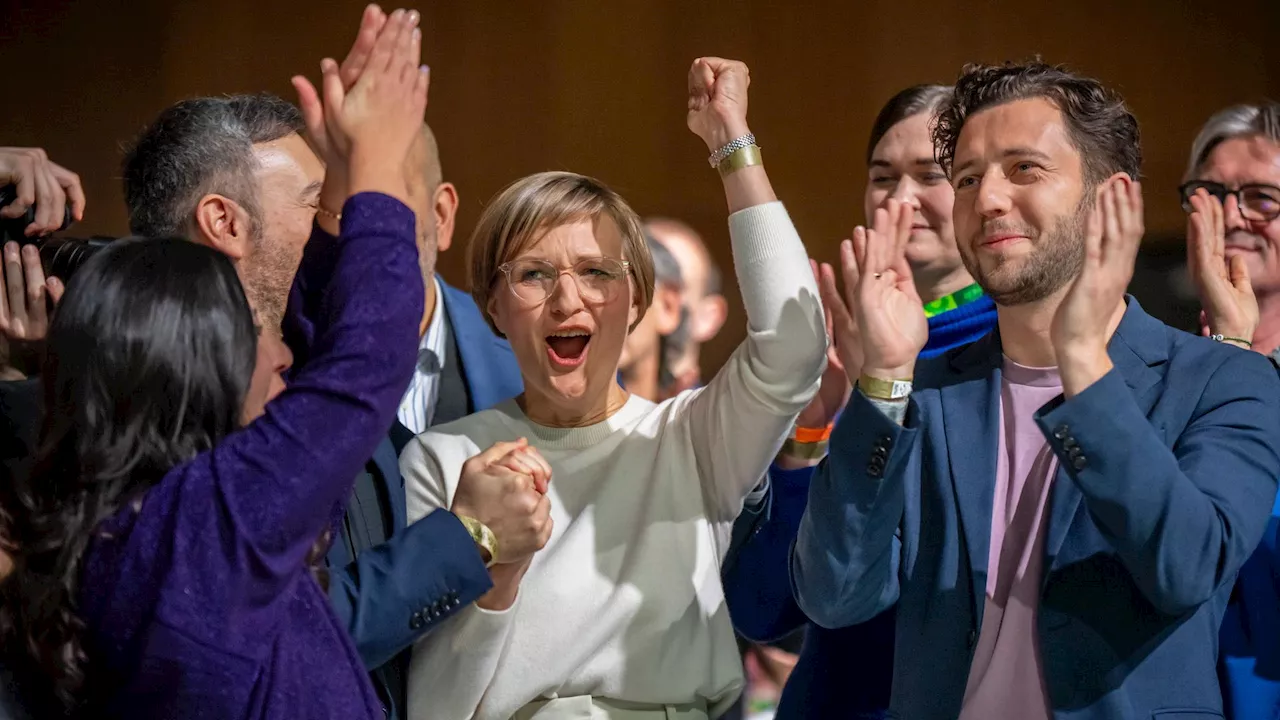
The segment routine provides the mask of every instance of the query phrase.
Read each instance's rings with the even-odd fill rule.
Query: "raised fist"
[[[689,72],[688,81],[688,106],[687,123],[689,128],[705,142],[709,150],[713,152],[734,139],[749,133],[746,120],[750,79],[748,67],[742,62],[712,57],[705,57],[694,60]]]

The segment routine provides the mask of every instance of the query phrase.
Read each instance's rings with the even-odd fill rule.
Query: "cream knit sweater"
[[[409,715],[416,720],[507,719],[531,700],[588,695],[635,703],[672,704],[706,701],[714,717],[734,701],[742,686],[741,666],[720,582],[720,565],[742,502],[768,468],[797,415],[815,393],[825,362],[826,340],[822,310],[804,248],[781,202],[743,209],[729,218],[735,265],[748,317],[748,337],[708,386],[657,405],[634,396],[609,419],[588,427],[557,429],[534,425],[512,401],[428,431],[406,447],[400,461],[407,488],[409,522],[451,505],[463,462],[496,442],[528,437],[554,470],[549,490],[555,531],[524,577],[514,606],[501,613],[470,607],[416,644],[409,672]]]

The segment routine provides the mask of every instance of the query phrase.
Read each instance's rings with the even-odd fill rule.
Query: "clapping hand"
[[[1252,288],[1245,259],[1242,255],[1233,256],[1228,264],[1225,254],[1225,226],[1223,205],[1219,199],[1200,189],[1190,199],[1193,210],[1188,217],[1187,232],[1187,259],[1189,273],[1196,286],[1203,310],[1203,319],[1206,331],[1239,340],[1251,341],[1260,320],[1258,303]]]
[[[384,19],[376,6],[366,9],[357,38],[342,67],[328,57],[321,62],[323,103],[311,82],[300,76],[293,78],[313,146],[327,157],[326,187],[321,200],[340,194],[344,197],[366,191],[382,192],[402,199],[406,197],[404,167],[409,148],[419,134],[425,110],[429,77],[426,67],[421,65],[421,32],[418,28],[418,12],[397,10]],[[339,181],[346,185],[342,193],[331,192]],[[368,38],[376,33],[371,46]]]
[[[1085,234],[1083,268],[1062,301],[1052,321],[1050,332],[1066,397],[1077,395],[1113,368],[1107,351],[1114,320],[1134,271],[1136,258],[1144,232],[1143,203],[1140,183],[1124,176],[1100,186],[1094,209],[1090,213]]]
[[[883,380],[909,379],[913,376],[916,359],[928,341],[928,323],[904,253],[911,233],[912,210],[896,200],[889,200],[885,207],[876,210],[871,228],[859,227],[855,229],[851,245],[855,271],[844,270],[849,303],[832,303],[837,328],[843,325],[846,336],[860,338],[862,367],[857,372]],[[823,299],[838,300],[831,279]],[[857,356],[850,353],[846,368],[851,363]]]

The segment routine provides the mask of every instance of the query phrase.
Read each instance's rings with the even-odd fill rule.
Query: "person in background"
[[[832,630],[811,623],[797,605],[791,591],[789,556],[807,501],[813,469],[824,454],[830,423],[843,405],[861,362],[856,326],[850,317],[832,327],[833,348],[819,393],[797,420],[797,431],[782,450],[772,470],[768,517],[742,546],[725,579],[729,607],[738,630],[755,641],[773,640],[804,629],[803,650],[778,703],[778,720],[812,717],[883,717],[887,711],[892,677],[895,615],[892,608],[864,623]],[[920,358],[933,357],[976,340],[995,327],[995,306],[967,272],[958,250],[951,216],[954,191],[934,158],[929,124],[935,111],[952,96],[950,86],[920,85],[901,90],[882,107],[874,122],[866,153],[868,179],[864,195],[864,214],[870,220],[893,199],[911,212],[911,231],[904,253],[928,319],[928,338]],[[857,285],[857,269],[850,240],[839,248],[845,292]],[[825,306],[832,307],[848,302],[838,292],[834,269],[824,264],[821,270]]]
[[[507,342],[494,334],[470,294],[451,286],[436,271],[436,256],[451,247],[459,196],[455,185],[444,180],[438,144],[431,127],[424,125],[420,142],[414,144],[408,163],[419,170],[410,174],[410,203],[418,218],[420,264],[427,300],[420,328],[421,338],[414,377],[403,399],[390,435],[397,456],[411,439],[433,425],[446,423],[516,396],[522,389],[518,366]],[[401,507],[396,517],[404,517]]]
[[[1180,200],[1188,214],[1188,265],[1204,310],[1204,333],[1268,356],[1275,363],[1280,362],[1280,103],[1226,107],[1208,120],[1193,142]],[[1280,717],[1280,580],[1280,502],[1278,498],[1258,548],[1242,566],[1224,616],[1219,641],[1219,671],[1227,717],[1236,720],[1275,720]]]
[[[1225,343],[1181,333],[1152,318],[1126,293],[1144,230],[1138,123],[1119,97],[1099,82],[1041,62],[966,67],[933,130],[935,149],[955,191],[953,221],[964,264],[997,306],[997,331],[974,344],[916,363],[929,329],[904,258],[908,213],[901,213],[896,238],[857,234],[853,246],[860,273],[854,293],[863,361],[856,388],[833,433],[828,458],[817,471],[792,558],[797,602],[812,620],[829,628],[856,624],[898,606],[891,713],[917,720],[995,717],[1097,719],[1221,714],[1222,698],[1215,672],[1215,643],[1233,580],[1262,535],[1280,472],[1280,378],[1265,358]]]
[[[0,277],[0,465],[7,479],[25,474],[34,453],[40,419],[38,370],[43,358],[43,340],[47,332],[50,304],[58,302],[65,288],[60,279],[43,277],[37,246],[9,240],[3,244]],[[0,222],[13,223],[24,217],[31,208],[35,209],[32,221],[23,228],[23,236],[33,238],[57,231],[69,211],[73,221],[83,220],[86,198],[78,175],[50,160],[42,148],[0,148],[0,187],[13,186],[13,200],[0,210]],[[0,579],[9,572],[9,559],[0,540]]]
[[[683,286],[681,270],[673,255],[647,232],[644,239],[654,265],[654,290],[652,300],[642,319],[627,336],[619,362],[620,383],[627,391],[652,402],[661,402],[665,388],[671,387],[673,379],[671,369],[674,363],[683,357],[688,318],[683,302]]]
[[[719,567],[744,498],[759,481],[797,414],[814,393],[825,361],[826,335],[816,285],[802,242],[772,189],[746,121],[748,73],[744,64],[716,58],[699,58],[690,69],[688,124],[712,152],[711,164],[720,170],[730,213],[730,234],[748,319],[748,337],[709,385],[656,405],[618,386],[616,370],[626,335],[644,315],[653,292],[653,269],[638,218],[622,199],[598,181],[570,173],[541,173],[516,182],[485,207],[470,247],[473,292],[495,328],[509,338],[524,376],[525,392],[515,400],[424,434],[401,455],[412,517],[449,504],[457,484],[484,466],[480,448],[526,436],[539,452],[556,529],[546,547],[527,561],[495,565],[502,577],[488,596],[415,645],[410,677],[410,714],[417,718],[565,718],[619,714],[639,718],[714,718],[733,702],[742,687],[741,665],[720,586]]]
[[[50,328],[43,372],[47,415],[33,472],[2,492],[17,547],[14,572],[3,586],[5,649],[15,659],[27,705],[38,717],[88,711],[99,717],[382,718],[382,709],[351,642],[310,570],[322,553],[334,515],[351,490],[353,477],[389,426],[413,365],[414,327],[422,299],[411,211],[405,204],[404,159],[422,120],[427,91],[416,12],[397,11],[383,24],[368,62],[348,92],[336,82],[336,63],[326,69],[323,144],[329,169],[320,197],[346,199],[325,209],[343,218],[337,237],[317,230],[302,256],[291,311],[313,330],[305,360],[286,389],[280,376],[289,359],[276,334],[255,318],[229,256],[181,238],[122,240],[95,254],[71,280]]]
[[[0,484],[8,486],[28,471],[35,450],[40,420],[38,367],[43,361],[43,339],[47,333],[49,304],[57,302],[65,288],[59,279],[44,279],[36,247],[20,247],[16,241],[4,243],[0,281]],[[13,186],[13,200],[0,211],[0,218],[12,224],[34,207],[32,218],[23,230],[24,237],[35,237],[59,230],[68,211],[75,222],[83,219],[86,200],[79,176],[51,160],[42,148],[0,148],[0,187]],[[14,677],[0,659],[0,720],[23,720],[28,717],[20,701],[21,694]],[[6,518],[0,531],[0,583],[12,572],[12,546]]]
[[[703,383],[700,362],[700,347],[715,337],[723,327],[727,317],[727,302],[722,294],[721,272],[699,234],[684,222],[670,218],[652,217],[643,222],[645,232],[670,252],[675,259],[682,277],[683,287],[682,304],[686,317],[681,326],[683,351],[680,356],[672,361],[669,380],[662,389],[662,399],[673,397],[681,391],[698,387]]]

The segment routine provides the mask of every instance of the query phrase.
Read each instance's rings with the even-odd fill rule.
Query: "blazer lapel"
[[[1164,325],[1144,312],[1135,298],[1127,297],[1128,308],[1108,346],[1108,353],[1116,370],[1120,372],[1144,415],[1149,415],[1159,397],[1164,373],[1157,368],[1167,361],[1168,343]],[[1081,503],[1082,494],[1065,469],[1060,467],[1055,476],[1050,508],[1050,517],[1045,546],[1046,567],[1057,568],[1056,560]],[[1044,573],[1044,580],[1048,579],[1050,573]],[[1055,403],[1063,402],[1060,397]]]
[[[441,281],[442,297],[462,365],[461,370],[471,396],[473,412],[489,408],[522,392],[522,380],[512,352],[505,342],[494,334],[469,295],[452,287]]]
[[[392,534],[402,531],[406,527],[407,521],[407,508],[403,478],[399,470],[397,454],[392,441],[390,437],[384,437],[375,450],[371,459],[381,475],[390,506],[393,523]]]
[[[997,439],[1000,419],[1000,372],[998,360],[1001,354],[997,331],[974,343],[952,358],[951,365],[955,374],[939,390],[951,477],[971,573],[974,616],[980,626],[986,591],[992,510],[995,482]]]

